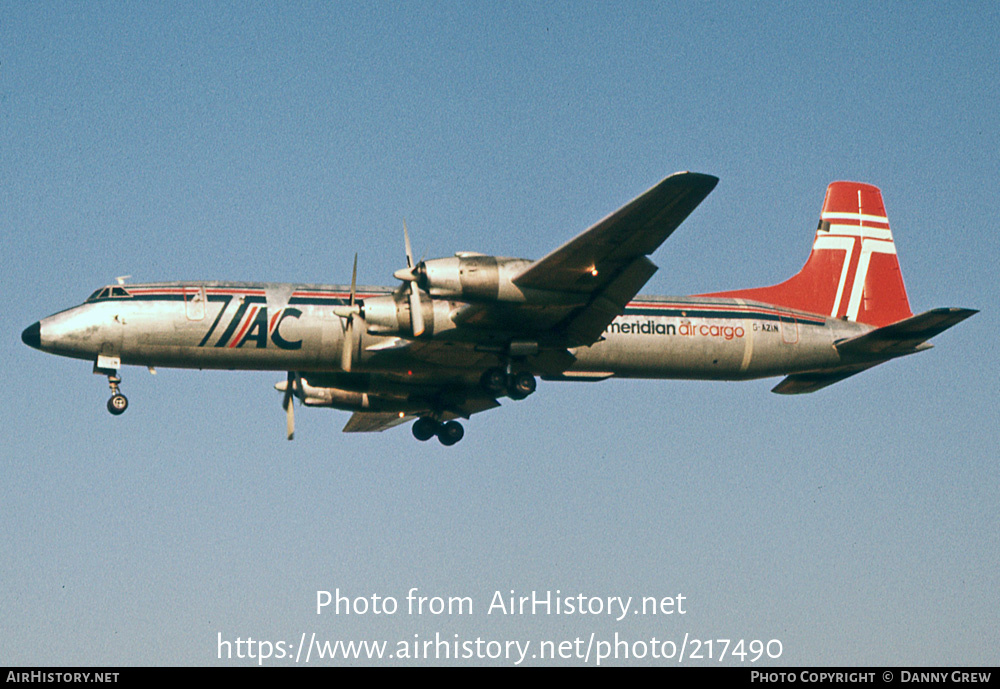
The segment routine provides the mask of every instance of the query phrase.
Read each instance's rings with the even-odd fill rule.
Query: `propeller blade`
[[[354,326],[354,317],[352,314],[348,319],[344,331],[344,335],[341,356],[341,368],[346,372],[351,372],[352,358],[354,346],[354,338],[353,334]]]
[[[356,252],[354,260],[348,308],[337,314],[346,317],[341,355],[341,367],[346,372],[351,372],[352,358],[354,346],[354,317],[360,310],[356,303],[356,289],[357,267],[358,254]]]
[[[285,387],[283,401],[283,407],[286,412],[286,418],[287,440],[293,440],[294,436],[294,407],[293,398],[295,382],[296,378],[294,373],[290,371],[288,374],[288,379]]]
[[[357,267],[358,255],[356,251],[354,258],[351,286],[350,291],[349,306],[353,307],[355,303],[356,291],[356,287]]]
[[[413,261],[411,245],[405,220],[403,221],[404,231],[404,237],[407,267],[394,271],[393,276],[398,279],[411,282],[417,279],[417,273]]]
[[[407,263],[407,268],[412,270],[413,266],[412,251],[409,237],[405,219],[403,221],[405,247]]]
[[[424,322],[422,314],[419,288],[416,282],[417,278],[417,272],[413,262],[412,249],[405,218],[403,222],[405,247],[407,264],[407,269],[396,271],[393,276],[410,283],[410,294],[409,298],[411,321],[411,329],[415,337],[419,337],[424,331]]]

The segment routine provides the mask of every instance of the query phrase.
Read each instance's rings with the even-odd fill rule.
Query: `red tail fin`
[[[912,316],[880,190],[872,185],[840,181],[829,184],[811,254],[804,267],[790,279],[774,286],[701,295],[708,296],[745,298],[832,317],[839,317],[880,327]]]

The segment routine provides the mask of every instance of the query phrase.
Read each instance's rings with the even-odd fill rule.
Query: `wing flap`
[[[596,295],[588,305],[582,308],[566,325],[566,334],[576,343],[589,345],[598,340],[607,326],[619,315],[623,313],[627,304],[658,269],[646,256],[641,256],[630,263],[606,288]]]
[[[394,412],[354,412],[343,429],[344,433],[363,432],[380,432],[392,428],[416,417],[408,415],[401,416]]]
[[[402,415],[398,412],[381,412],[359,411],[354,412],[343,429],[344,433],[371,432],[381,432],[413,420],[423,413],[408,412]],[[441,399],[446,409],[437,416],[443,421],[459,418],[468,419],[471,415],[494,408],[499,407],[500,403],[494,398],[482,395],[476,396],[468,395],[458,399],[451,400]]]

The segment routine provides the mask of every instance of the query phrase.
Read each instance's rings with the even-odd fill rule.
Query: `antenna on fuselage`
[[[123,285],[125,284],[125,280],[130,278],[133,276],[129,275],[125,275],[123,276],[119,276],[115,278],[116,281],[118,285]]]

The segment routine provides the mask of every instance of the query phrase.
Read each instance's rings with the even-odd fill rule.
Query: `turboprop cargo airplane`
[[[350,287],[302,284],[191,282],[110,285],[97,290],[83,303],[32,324],[21,333],[24,343],[43,351],[93,362],[93,371],[107,376],[112,394],[107,406],[112,414],[121,414],[129,404],[120,389],[120,366],[280,370],[288,373],[275,387],[282,393],[289,440],[294,432],[294,403],[352,411],[344,432],[382,431],[412,419],[414,437],[453,445],[465,435],[459,420],[500,405],[499,398],[522,399],[536,391],[536,381],[597,381],[613,377],[742,380],[784,375],[773,391],[784,395],[812,392],[894,358],[931,348],[927,340],[977,312],[971,309],[940,308],[912,315],[881,195],[876,186],[836,181],[828,187],[809,259],[799,273],[775,286],[678,297],[635,296],[657,269],[648,258],[713,190],[717,177],[684,171],[670,176],[567,243],[537,261],[466,252],[414,264],[408,233],[403,224],[407,267],[395,272],[399,287],[357,288],[357,255]]]

